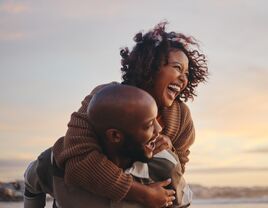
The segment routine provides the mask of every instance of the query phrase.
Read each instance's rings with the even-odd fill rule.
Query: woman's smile
[[[189,62],[188,58],[185,54],[185,53],[179,50],[175,50],[177,51],[171,51],[169,52],[168,63],[160,68],[155,78],[153,89],[151,93],[155,99],[157,103],[159,108],[163,107],[167,107],[171,106],[174,101],[186,87],[188,83],[188,62]]]

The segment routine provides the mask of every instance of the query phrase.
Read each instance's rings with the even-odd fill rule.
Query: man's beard
[[[147,157],[143,148],[142,149],[142,145],[135,141],[135,140],[131,135],[127,134],[126,134],[124,143],[122,147],[120,152],[123,157],[126,157],[134,161],[148,162],[149,158]]]

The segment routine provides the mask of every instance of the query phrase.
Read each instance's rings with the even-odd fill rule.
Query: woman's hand
[[[153,152],[154,155],[158,153],[159,152],[160,152],[165,149],[172,149],[172,143],[169,137],[165,135],[162,134],[161,133],[157,139],[155,148]]]
[[[151,185],[144,185],[138,182],[134,181],[130,189],[125,198],[125,200],[136,202],[143,205],[144,207],[153,208],[157,208],[168,207],[172,205],[173,204],[173,200],[175,200],[175,191],[171,189],[165,189],[165,187],[171,183],[171,179],[167,179],[167,180],[150,184]]]
[[[173,201],[175,200],[175,191],[171,189],[165,189],[164,187],[170,184],[171,180],[169,179],[164,181],[158,182],[148,185],[149,189],[149,194],[147,198],[146,196],[146,207],[154,208],[167,207],[173,205]]]

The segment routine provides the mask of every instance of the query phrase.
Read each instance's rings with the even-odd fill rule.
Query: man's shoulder
[[[99,85],[94,88],[91,92],[90,95],[94,95],[95,94],[104,88],[112,85],[119,84],[121,83],[114,81],[109,83]]]
[[[82,102],[83,105],[83,102],[87,105],[93,96],[94,95],[104,88],[114,84],[119,84],[121,83],[117,82],[114,81],[109,83],[103,84],[101,84],[97,86],[94,88],[93,89],[89,94],[85,96],[84,100]]]

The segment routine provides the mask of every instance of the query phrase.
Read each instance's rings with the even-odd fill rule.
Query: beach
[[[247,208],[252,207],[261,208],[268,207],[268,187],[208,187],[200,185],[194,184],[189,184],[194,194],[193,202],[191,207],[198,208],[206,208],[204,207],[213,208]],[[17,181],[7,182],[6,183],[2,182],[0,184],[0,190],[2,190],[0,193],[0,208],[16,208],[23,207],[23,198],[24,182],[21,180]],[[47,200],[46,208],[52,207],[52,201],[50,197],[48,197]]]

